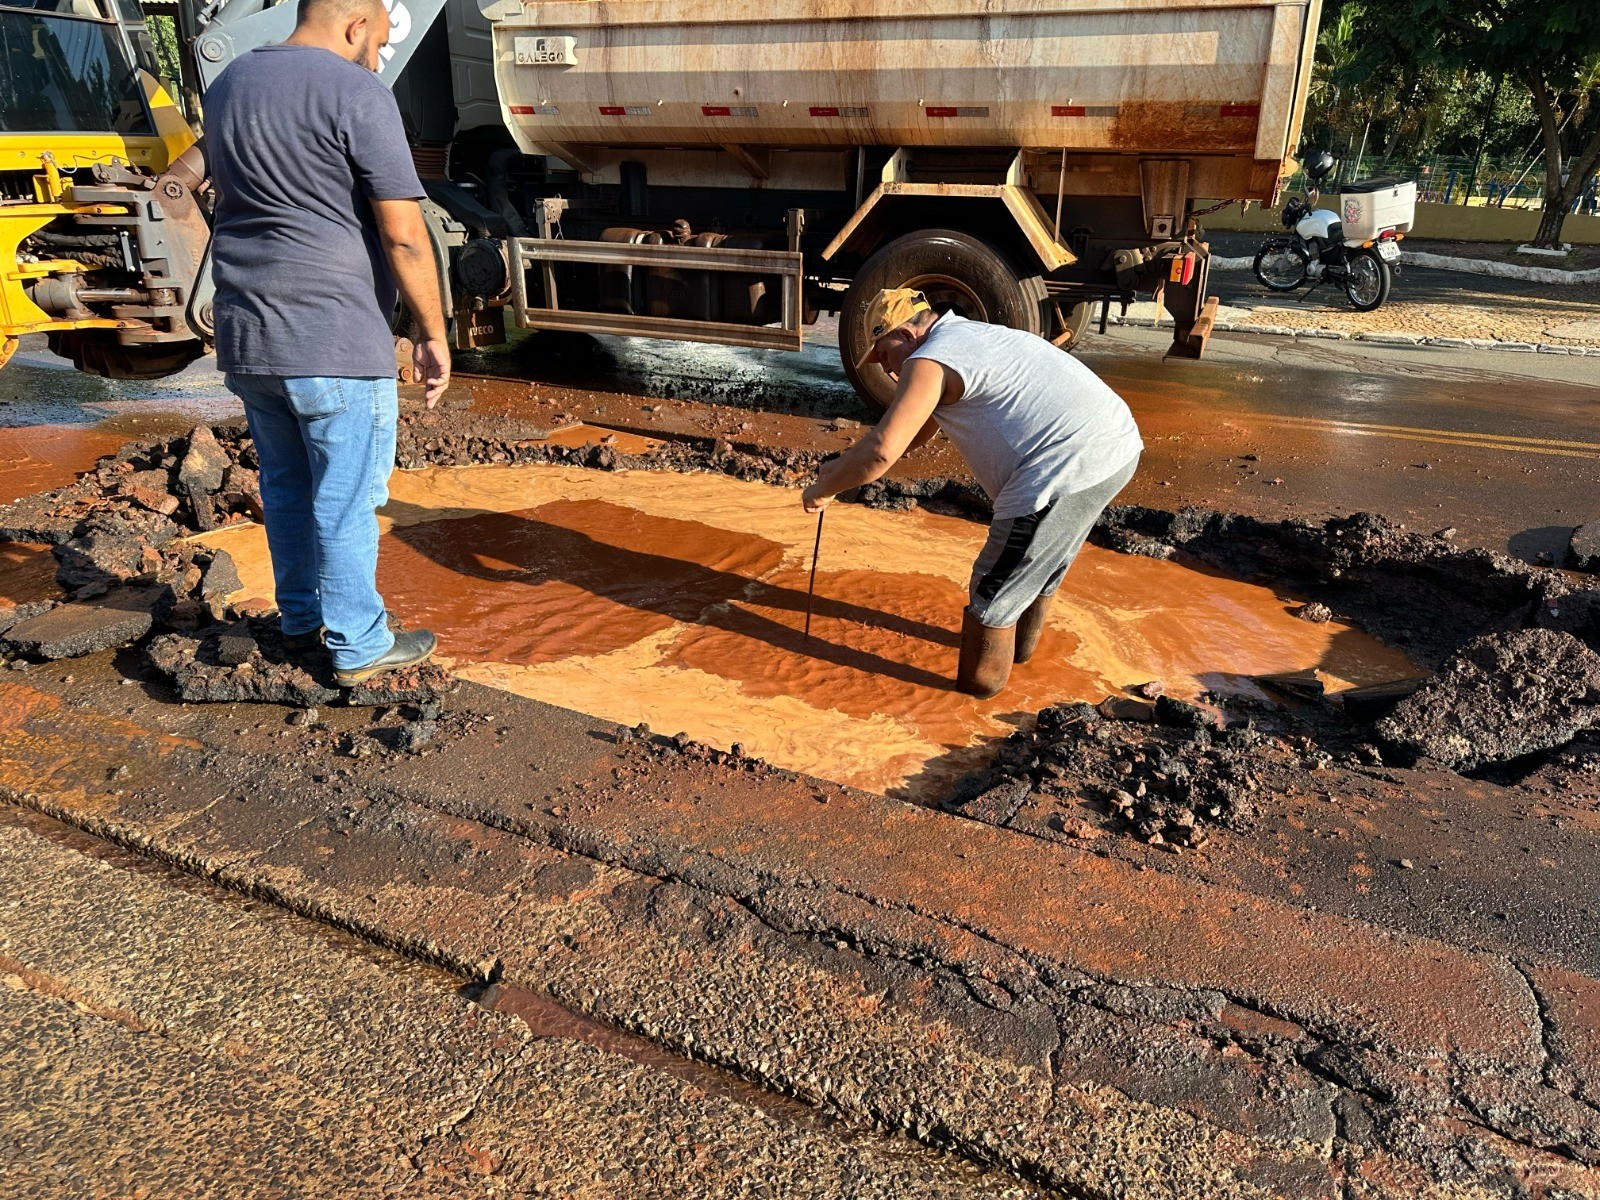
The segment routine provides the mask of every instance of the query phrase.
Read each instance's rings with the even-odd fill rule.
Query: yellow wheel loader
[[[23,335],[44,333],[51,349],[85,371],[112,378],[153,378],[175,373],[210,349],[209,275],[205,255],[210,233],[201,170],[180,158],[197,140],[179,107],[158,80],[156,58],[142,12],[133,0],[0,0],[0,367],[12,356]],[[177,21],[182,37],[186,89],[198,95],[238,53],[286,38],[294,26],[296,4],[240,0],[178,0]],[[418,0],[426,15],[415,25],[402,0],[387,0],[395,27],[381,73],[391,82],[400,73],[417,39],[445,0]]]

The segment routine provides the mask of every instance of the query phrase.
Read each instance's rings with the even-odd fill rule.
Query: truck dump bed
[[[807,148],[873,146],[1032,148],[1084,153],[1206,155],[1232,159],[1235,169],[1215,175],[1243,182],[1231,195],[1269,199],[1283,163],[1297,141],[1320,0],[991,0],[929,0],[917,6],[897,0],[489,0],[481,6],[494,25],[495,66],[505,122],[526,152],[557,154],[587,146]]]

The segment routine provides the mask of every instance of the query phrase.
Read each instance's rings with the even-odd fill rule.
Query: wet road
[[[0,373],[0,503],[63,484],[126,442],[181,433],[202,422],[213,422],[240,415],[241,410],[208,359],[169,379],[157,381],[112,381],[77,373],[69,364],[39,348],[27,346]]]
[[[1272,517],[1317,517],[1371,510],[1427,532],[1453,527],[1459,541],[1537,561],[1542,553],[1559,559],[1570,529],[1600,511],[1600,359],[1218,335],[1203,362],[1166,363],[1167,334],[1127,326],[1090,338],[1081,356],[1130,402],[1148,442],[1143,468],[1122,499],[1165,508],[1194,504]],[[842,447],[860,431],[823,428],[819,422],[871,418],[841,378],[833,330],[824,322],[799,356],[631,340],[598,344],[531,338],[508,351],[463,362],[462,368],[532,378],[547,414],[641,429],[772,437],[783,413],[809,417],[780,431],[800,444]],[[963,466],[948,445],[937,441],[910,463],[918,474],[959,473]],[[703,401],[736,409],[734,415],[658,404],[669,399]],[[491,405],[513,390],[488,388],[478,402]]]
[[[1126,327],[1090,337],[1082,356],[1132,404],[1148,443],[1143,469],[1123,499],[1169,508],[1194,504],[1272,516],[1314,517],[1368,510],[1428,531],[1453,527],[1459,541],[1538,561],[1541,554],[1560,556],[1569,530],[1600,513],[1600,359],[1220,336],[1200,363],[1167,363],[1160,358],[1168,339],[1157,331]],[[494,354],[463,355],[457,369],[536,381],[486,389],[474,402],[524,409],[536,402],[555,425],[566,420],[737,437],[741,428],[780,429],[798,444],[843,446],[859,432],[825,424],[868,417],[839,370],[833,332],[824,321],[798,356],[675,343],[539,335]],[[63,482],[124,436],[162,433],[239,411],[208,363],[157,383],[110,383],[72,374],[41,351],[25,349],[0,377],[0,499]],[[922,473],[958,473],[962,466],[947,446],[936,443],[910,465]]]
[[[369,945],[340,948],[202,897],[185,904],[27,826],[0,830],[0,873],[17,915],[0,924],[0,988],[18,1036],[0,1054],[14,1104],[0,1104],[0,1144],[33,1148],[26,1193],[122,1194],[124,1180],[70,1187],[101,1158],[171,1196],[239,1161],[264,1195],[289,1195],[321,1171],[357,1193],[457,1194],[484,1174],[576,1195],[961,1195],[1019,1191],[1011,1180],[771,1121],[772,1105],[729,1098],[585,1039],[520,1028],[390,960],[363,969],[372,942],[448,965],[456,978],[506,978],[682,1054],[731,1065],[776,1089],[983,1159],[1019,1164],[1029,1179],[1074,1195],[1310,1197],[1466,1195],[1429,1173],[1472,1163],[1478,1195],[1600,1194],[1592,1110],[1600,1085],[1593,927],[1594,804],[1587,796],[1518,794],[1440,774],[1327,766],[1291,795],[1264,797],[1261,825],[1190,856],[1043,824],[1007,829],[801,777],[682,755],[571,711],[465,683],[424,751],[371,750],[368,713],[335,706],[290,723],[271,706],[179,705],[125,653],[9,672],[0,693],[0,796],[142,848],[188,871],[360,934]],[[1220,339],[1205,364],[1163,365],[1161,335],[1133,329],[1091,344],[1085,357],[1130,397],[1151,446],[1134,498],[1272,512],[1381,510],[1436,525],[1492,545],[1594,497],[1593,362]],[[622,342],[569,377],[583,386],[465,380],[455,400],[626,425],[708,432],[769,425],[816,445],[849,440],[830,418],[859,414],[824,343],[793,359]],[[213,371],[161,385],[108,387],[25,361],[54,405],[0,405],[29,471],[58,473],[129,414],[181,425],[231,408]],[[547,376],[562,365],[529,344],[523,367]],[[917,470],[950,469],[947,447],[917,460]],[[6,373],[0,393],[22,395],[28,377]],[[45,434],[61,453],[29,457]]]

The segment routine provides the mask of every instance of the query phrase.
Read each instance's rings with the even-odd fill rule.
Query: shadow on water
[[[397,519],[391,535],[452,574],[498,584],[566,583],[596,597],[687,624],[709,627],[792,654],[802,654],[833,665],[931,689],[950,691],[953,682],[941,675],[861,649],[841,645],[814,634],[807,642],[800,629],[754,611],[755,606],[801,616],[809,605],[807,593],[676,557],[631,549],[603,542],[585,533],[527,515],[494,513],[436,523],[432,511],[392,503],[386,511]],[[952,631],[879,610],[820,596],[813,601],[815,618],[832,618],[950,647],[959,640]],[[427,519],[408,525],[406,518],[425,514]],[[482,556],[491,554],[496,566],[489,565]]]

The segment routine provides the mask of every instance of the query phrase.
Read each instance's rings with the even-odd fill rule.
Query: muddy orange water
[[[60,594],[55,582],[56,561],[47,545],[19,543],[0,543],[0,609],[56,598]]]
[[[187,408],[143,407],[133,402],[98,403],[97,410],[115,409],[91,423],[74,420],[53,421],[49,416],[62,408],[49,406],[38,424],[0,425],[0,503],[70,483],[77,475],[92,468],[100,457],[113,454],[129,441],[165,437],[191,430],[197,423],[234,415],[238,409],[231,401],[208,398]]]
[[[802,513],[796,492],[714,476],[537,466],[440,469],[395,473],[384,523],[379,582],[391,610],[438,633],[442,652],[466,678],[617,721],[691,736],[725,747],[735,742],[773,763],[829,779],[914,798],[932,794],[973,763],[985,744],[1056,700],[1094,699],[1155,678],[1179,693],[1249,685],[1242,676],[1314,667],[1331,690],[1415,674],[1406,657],[1347,625],[1310,625],[1290,615],[1296,598],[1185,565],[1086,548],[1061,591],[1037,655],[997,698],[980,702],[951,690],[966,581],[985,530],[970,522],[921,512],[885,513],[848,505],[831,508],[824,528],[811,641],[801,638],[815,519]],[[271,577],[260,530],[250,525],[206,536],[235,553],[247,592],[270,595]]]
[[[81,472],[91,468],[99,457],[116,452],[128,439],[124,434],[87,427],[65,426],[24,426],[20,427],[0,427],[0,504],[69,483]]]

